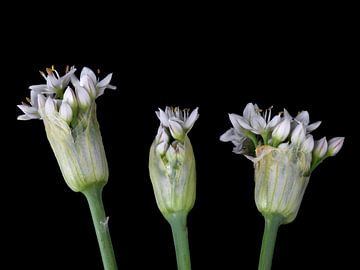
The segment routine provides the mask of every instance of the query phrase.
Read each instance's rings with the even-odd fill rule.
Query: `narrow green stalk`
[[[267,215],[264,215],[265,221],[265,225],[263,237],[262,242],[261,252],[259,262],[258,270],[270,270],[272,262],[273,254],[275,246],[277,234],[278,229],[281,224],[283,220],[283,217],[279,215],[275,214],[271,214]]]
[[[88,202],[92,217],[100,250],[103,263],[105,270],[117,270],[117,267],[114,253],[110,235],[108,227],[108,221],[105,212],[102,199],[102,190],[103,186],[97,185],[92,185],[82,192],[86,197]]]
[[[177,262],[178,270],[191,270],[190,254],[189,247],[188,239],[187,222],[187,213],[181,212],[176,212],[166,217],[171,226],[173,237],[176,253]]]

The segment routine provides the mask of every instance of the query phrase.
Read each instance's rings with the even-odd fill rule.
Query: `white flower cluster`
[[[198,112],[198,108],[194,109],[189,116],[189,110],[185,109],[181,111],[179,107],[171,108],[173,107],[166,107],[164,112],[161,108],[160,110],[155,112],[161,123],[155,140],[157,143],[156,149],[159,154],[163,155],[168,152],[171,156],[177,148],[181,151],[182,144],[187,134],[191,129],[199,116]]]
[[[18,120],[42,119],[45,114],[49,114],[58,113],[60,117],[70,125],[81,111],[86,111],[94,101],[98,97],[103,94],[105,88],[116,89],[116,86],[109,85],[113,74],[110,74],[100,81],[92,70],[86,67],[83,68],[80,75],[80,81],[74,74],[76,70],[73,66],[70,70],[67,70],[65,76],[60,76],[58,72],[52,67],[46,69],[47,74],[40,72],[46,81],[46,84],[34,85],[30,86],[30,99],[28,99],[29,104],[24,103],[18,106],[25,114],[18,116]],[[73,87],[68,86],[71,80]]]
[[[224,133],[220,138],[221,141],[227,142],[231,141],[235,146],[233,152],[239,154],[249,154],[249,142],[252,142],[255,148],[262,145],[268,145],[276,148],[285,149],[293,148],[308,153],[312,153],[312,161],[311,166],[313,169],[322,161],[327,157],[336,155],[340,150],[343,144],[344,137],[337,137],[327,141],[325,137],[315,142],[313,137],[310,133],[319,127],[321,123],[320,121],[310,124],[309,112],[305,111],[300,112],[295,118],[291,116],[286,109],[282,112],[272,118],[271,115],[271,108],[264,111],[259,108],[256,104],[248,103],[245,108],[242,116],[235,114],[228,114],[233,127]]]

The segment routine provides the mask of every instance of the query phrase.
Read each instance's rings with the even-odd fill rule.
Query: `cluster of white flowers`
[[[67,71],[64,76],[60,76],[58,72],[52,67],[46,69],[47,74],[40,72],[46,81],[46,84],[34,85],[30,86],[30,99],[28,99],[29,104],[24,103],[18,106],[25,114],[18,116],[18,120],[42,119],[47,114],[57,114],[70,125],[79,113],[86,111],[94,101],[98,97],[103,94],[105,88],[116,89],[116,86],[109,85],[113,74],[110,74],[100,81],[92,70],[86,67],[83,68],[80,75],[80,81],[74,74],[76,70],[73,66]],[[71,80],[73,87],[73,89],[69,84]]]
[[[156,150],[160,155],[164,155],[168,152],[171,153],[175,153],[175,149],[181,150],[182,144],[187,134],[191,129],[199,116],[198,112],[198,108],[194,109],[189,115],[189,110],[185,109],[181,111],[179,107],[171,108],[173,107],[166,107],[164,112],[161,108],[160,110],[155,112],[161,123],[155,140],[157,143]]]
[[[262,145],[268,145],[277,148],[284,149],[295,148],[300,151],[308,153],[312,153],[312,159],[311,168],[313,169],[322,161],[327,157],[336,155],[340,150],[343,144],[344,137],[335,137],[328,141],[325,137],[315,142],[313,137],[310,133],[320,126],[321,121],[310,124],[309,112],[305,111],[300,112],[296,117],[292,117],[286,109],[278,114],[271,118],[271,108],[264,111],[259,108],[256,104],[248,103],[243,112],[243,116],[235,114],[228,114],[233,127],[224,133],[220,138],[221,141],[227,142],[231,141],[235,146],[233,152],[239,154],[249,154],[255,148]],[[249,149],[249,146],[252,141],[254,148]]]

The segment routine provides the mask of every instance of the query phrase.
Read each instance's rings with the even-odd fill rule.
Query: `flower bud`
[[[286,118],[285,118],[275,127],[272,133],[272,136],[273,140],[277,141],[277,143],[283,142],[288,136],[290,132],[290,119]]]
[[[328,149],[327,154],[330,156],[334,156],[339,152],[343,145],[344,141],[344,137],[336,137],[331,139],[330,139],[328,143]]]
[[[311,159],[310,153],[306,153],[301,151],[297,151],[294,145],[284,148],[276,148],[267,145],[256,148],[256,158],[254,159],[255,167],[255,199],[258,210],[264,215],[271,214],[277,214],[283,217],[283,223],[289,223],[295,219],[301,203],[303,195],[308,184],[309,178],[305,176],[310,167]]]
[[[48,97],[45,103],[45,113],[49,115],[52,114],[54,114],[57,110],[55,101],[50,97]]]
[[[78,99],[79,107],[84,110],[85,110],[89,107],[91,103],[91,99],[89,93],[82,87],[79,87],[75,88],[75,89]]]
[[[179,123],[175,120],[171,119],[169,119],[169,129],[171,134],[173,138],[179,140],[183,140],[184,136],[185,136],[185,132],[181,124]]]
[[[157,204],[164,217],[167,218],[173,213],[181,211],[188,213],[192,208],[195,202],[196,180],[195,159],[189,138],[185,136],[183,144],[179,143],[170,145],[164,157],[160,155],[158,151],[156,151],[156,142],[153,143],[150,150],[149,161],[149,170]]]
[[[63,100],[63,102],[65,102],[69,104],[73,110],[76,110],[78,106],[77,98],[76,97],[74,92],[71,87],[67,87],[67,88],[64,93]]]
[[[72,120],[73,114],[72,110],[69,104],[65,102],[62,102],[61,106],[60,104],[59,114],[61,118],[65,120],[68,124],[70,124]]]
[[[108,169],[107,162],[98,123],[96,117],[95,103],[92,104],[87,113],[83,115],[83,121],[78,122],[80,126],[76,126],[71,129],[66,120],[64,120],[62,115],[68,114],[54,111],[54,102],[48,99],[45,105],[45,114],[42,115],[46,131],[47,137],[54,152],[64,178],[69,187],[74,191],[83,191],[89,186],[94,184],[105,185],[108,179]],[[56,113],[48,113],[50,111]]]
[[[313,152],[314,158],[319,159],[323,158],[327,152],[328,150],[328,144],[326,138],[327,137],[323,137],[323,138],[315,142],[314,148]]]
[[[300,144],[305,140],[306,132],[306,131],[303,124],[302,123],[298,123],[294,130],[292,132],[291,138],[291,142],[294,144]]]
[[[169,222],[172,215],[180,212],[187,214],[193,207],[195,200],[196,181],[195,160],[191,144],[187,134],[194,124],[198,117],[198,111],[197,107],[189,116],[189,110],[180,110],[177,106],[176,108],[166,107],[165,111],[159,109],[156,114],[160,121],[160,127],[153,143],[150,149],[149,160],[149,168],[150,176],[158,207],[163,215]]]
[[[314,140],[312,135],[308,135],[308,136],[304,142],[302,146],[302,150],[307,153],[311,153],[314,147]]]

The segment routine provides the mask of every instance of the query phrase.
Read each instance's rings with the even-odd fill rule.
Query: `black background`
[[[314,133],[315,138],[345,136],[345,144],[338,156],[328,159],[313,173],[297,218],[294,222],[280,228],[273,263],[273,269],[326,269],[337,265],[342,269],[350,269],[356,260],[355,252],[359,228],[357,191],[358,177],[355,173],[355,122],[356,98],[354,40],[351,23],[332,17],[328,20],[319,19],[311,22],[300,16],[298,22],[270,20],[257,24],[256,20],[235,26],[236,20],[221,24],[198,20],[196,25],[185,26],[180,22],[168,28],[165,20],[155,25],[130,21],[118,28],[112,27],[115,20],[106,21],[102,32],[80,28],[77,38],[52,32],[44,33],[44,41],[35,36],[22,40],[22,49],[16,50],[15,57],[8,68],[11,72],[11,90],[15,95],[11,117],[13,142],[11,179],[6,182],[6,214],[4,235],[9,236],[8,252],[14,269],[30,268],[43,269],[102,269],[95,234],[85,199],[80,193],[74,193],[66,186],[47,140],[41,121],[15,121],[20,111],[14,107],[29,95],[28,85],[43,83],[38,71],[54,64],[58,71],[63,71],[66,64],[101,70],[102,77],[113,71],[113,84],[119,88],[115,91],[106,90],[106,94],[98,99],[98,116],[110,170],[110,178],[103,195],[119,269],[177,269],[170,228],[157,209],[147,168],[148,151],[159,125],[154,111],[169,105],[190,108],[199,107],[200,116],[189,136],[192,142],[197,162],[197,199],[188,219],[189,236],[193,269],[256,269],[263,230],[263,219],[256,209],[253,196],[253,170],[251,162],[231,152],[232,144],[219,142],[219,136],[230,127],[228,112],[241,114],[247,102],[254,102],[264,109],[274,104],[274,112],[287,108],[293,115],[302,110],[308,110],[312,121],[323,120],[322,126]],[[28,34],[25,25],[24,38]],[[35,46],[28,45],[35,40]]]

